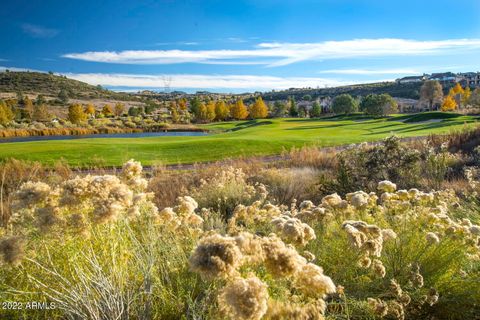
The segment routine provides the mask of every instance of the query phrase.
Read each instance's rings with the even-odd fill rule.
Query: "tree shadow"
[[[257,121],[259,120],[251,120],[249,121],[237,124],[236,127],[229,130],[227,130],[231,132],[233,131],[237,131],[241,130],[258,126],[273,124],[273,122],[269,120]]]

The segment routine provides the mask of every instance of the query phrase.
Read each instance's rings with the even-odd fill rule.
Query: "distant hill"
[[[0,93],[13,93],[32,94],[36,95],[41,94],[48,97],[57,98],[62,89],[66,91],[70,99],[90,100],[97,99],[105,99],[127,101],[144,101],[150,99],[154,99],[166,101],[183,97],[190,98],[195,96],[203,98],[207,97],[211,99],[235,99],[240,96],[248,103],[252,102],[255,96],[260,95],[267,101],[285,100],[292,96],[297,100],[302,100],[304,96],[308,95],[313,99],[328,97],[334,97],[340,94],[347,93],[353,96],[365,96],[372,93],[378,94],[387,93],[394,97],[413,99],[419,99],[419,93],[422,82],[410,83],[385,82],[326,88],[293,88],[279,91],[248,93],[235,95],[204,92],[198,92],[194,95],[176,91],[168,93],[155,92],[146,90],[138,93],[124,93],[116,92],[59,75],[49,73],[8,71],[10,72],[0,72]],[[443,87],[446,94],[452,84]]]
[[[62,89],[66,91],[69,98],[78,99],[111,99],[129,101],[139,99],[134,96],[126,93],[118,93],[103,88],[99,86],[95,86],[79,81],[62,76],[49,73],[31,72],[17,72],[8,71],[0,73],[0,92],[20,92],[23,94],[40,94],[52,97],[57,97],[59,93]]]
[[[396,82],[379,82],[381,83],[362,84],[336,87],[312,89],[313,88],[297,89],[294,88],[286,90],[270,92],[266,92],[262,94],[263,99],[268,101],[283,100],[293,97],[297,100],[301,100],[305,95],[309,95],[313,99],[327,97],[333,97],[342,94],[349,94],[353,96],[365,96],[369,94],[380,94],[387,93],[394,97],[413,99],[419,99],[419,92],[423,82],[401,84]],[[452,85],[448,85],[443,87],[446,94]]]

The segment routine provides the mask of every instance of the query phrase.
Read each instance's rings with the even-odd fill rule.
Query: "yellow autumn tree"
[[[75,124],[79,124],[87,119],[87,115],[84,111],[82,105],[77,103],[78,104],[73,104],[69,106],[68,113],[68,117],[69,121]]]
[[[454,95],[459,94],[463,94],[464,92],[464,90],[460,84],[461,83],[456,83],[456,85],[451,89],[451,93],[452,91]]]
[[[204,102],[200,102],[198,105],[197,117],[199,121],[204,122],[206,122],[208,119],[207,111],[207,107],[205,103]]]
[[[32,100],[27,97],[29,96],[25,96],[24,100],[23,101],[24,108],[27,118],[31,120],[33,117],[34,110],[34,106]]]
[[[215,116],[216,114],[215,120],[218,121],[222,121],[228,118],[229,114],[229,109],[228,107],[223,100],[220,100],[216,102],[215,107]]]
[[[215,111],[216,105],[214,101],[212,100],[213,101],[209,101],[206,106],[206,119],[208,122],[212,121],[216,118],[216,114]]]
[[[14,114],[10,107],[2,100],[0,100],[0,125],[6,125],[11,122],[14,118]]]
[[[111,106],[107,104],[102,108],[102,114],[105,116],[112,116],[113,114],[113,110]]]
[[[178,108],[183,112],[184,112],[188,109],[187,102],[186,98],[180,98],[182,99],[178,99],[177,104]]]
[[[85,108],[84,112],[90,117],[93,117],[94,116],[96,111],[95,108],[95,107],[92,103],[88,103]]]
[[[179,105],[174,101],[172,100],[168,108],[170,112],[172,121],[172,123],[179,123],[180,121]]]
[[[444,100],[442,105],[441,107],[441,111],[452,111],[456,109],[457,107],[457,103],[454,98],[450,95],[448,95]]]
[[[464,94],[464,90],[460,84],[459,83],[455,83],[457,84],[452,88],[450,89],[449,94],[455,101],[457,106],[461,106],[463,103],[462,104]]]
[[[469,102],[470,97],[472,93],[470,88],[467,84],[467,86],[464,91],[462,98],[462,105],[467,105]]]
[[[248,111],[245,105],[244,104],[242,99],[238,99],[231,109],[231,117],[237,120],[242,120],[247,118],[248,116]]]
[[[114,112],[117,117],[121,116],[124,113],[125,109],[125,105],[121,103],[116,103],[115,105]]]
[[[251,106],[249,112],[251,118],[254,119],[266,118],[268,114],[268,109],[266,105],[261,97],[258,97],[255,102]]]

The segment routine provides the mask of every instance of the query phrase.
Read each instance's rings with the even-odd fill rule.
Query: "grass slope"
[[[198,137],[111,138],[103,138],[60,141],[49,141],[6,143],[0,144],[0,159],[14,158],[39,161],[50,165],[60,159],[65,159],[70,165],[77,166],[103,165],[116,166],[131,158],[138,160],[144,164],[167,163],[188,163],[217,160],[227,158],[244,156],[277,154],[283,150],[306,145],[329,146],[377,140],[394,133],[404,137],[426,135],[433,133],[444,133],[475,125],[477,118],[469,116],[458,116],[435,122],[406,122],[412,117],[396,116],[386,119],[373,119],[353,117],[348,118],[334,119],[273,119],[253,121],[227,122],[209,124],[204,127],[221,133]],[[435,118],[435,112],[422,116],[422,120]]]

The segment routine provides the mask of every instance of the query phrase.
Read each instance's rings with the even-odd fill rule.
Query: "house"
[[[418,112],[425,111],[429,108],[425,104],[418,100],[414,99],[402,98],[395,97],[393,98],[397,103],[399,112],[401,113]]]
[[[333,102],[333,99],[330,97],[324,97],[319,101],[322,111],[322,113],[328,113],[331,111],[331,107]]]
[[[475,87],[480,86],[480,72],[468,72],[466,73],[459,73],[458,75],[462,78],[460,81],[463,86]]]
[[[396,82],[400,84],[409,83],[423,82],[423,81],[427,80],[427,75],[423,74],[425,75],[419,76],[409,76],[401,78],[396,80]]]
[[[445,83],[453,83],[457,82],[461,80],[461,77],[451,72],[446,72],[444,73],[433,73],[429,78],[429,80],[434,80]]]

